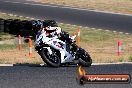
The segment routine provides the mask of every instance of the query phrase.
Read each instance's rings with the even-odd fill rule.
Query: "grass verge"
[[[107,31],[94,29],[81,27],[80,30],[81,28],[81,47],[88,51],[90,54],[93,60],[93,62],[100,63],[109,63],[118,62],[121,60],[117,58],[123,58],[122,62],[124,61],[128,61],[129,58],[132,54],[132,35],[123,34],[116,32],[115,33],[111,31]],[[64,30],[69,32],[70,34],[74,32],[77,32],[77,26],[68,25],[64,24],[60,24],[61,28],[64,29]],[[117,49],[118,51],[117,43],[118,41],[122,41],[123,42],[122,49],[122,55],[120,56],[117,55]]]
[[[47,3],[61,5],[73,7],[82,8],[90,9],[94,10],[98,10],[105,11],[114,12],[123,13],[132,14],[132,0],[72,0],[74,1],[68,0],[33,0],[37,2]]]
[[[7,14],[0,12],[0,18],[9,19],[14,19],[27,20],[32,20],[29,18],[22,17],[14,16],[11,14]]]

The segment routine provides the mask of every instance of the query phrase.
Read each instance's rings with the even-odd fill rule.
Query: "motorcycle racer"
[[[75,43],[75,36],[73,36],[71,37],[68,33],[64,31],[59,27],[58,26],[55,21],[48,20],[50,21],[46,22],[48,21],[43,21],[41,25],[41,27],[39,24],[40,29],[39,27],[36,37],[35,44],[35,48],[38,53],[46,64],[50,66],[57,67],[62,66],[60,65],[70,64],[71,64],[71,63],[80,65],[85,66],[90,66],[92,62],[92,60],[90,56],[85,50],[80,47],[78,47]]]
[[[62,39],[62,41],[67,43],[67,44],[66,48],[68,52],[70,48],[71,45],[73,48],[73,50],[76,50],[76,45],[74,44],[75,40],[71,38],[71,37],[68,32],[62,31],[63,30],[59,27],[58,27],[57,23],[53,20],[45,20],[42,24],[41,22],[41,26],[39,27],[41,27],[39,31],[38,30],[38,34],[39,32],[44,34],[48,37],[52,37],[57,36],[61,41]]]
[[[52,47],[53,47],[60,51],[61,55],[61,63],[64,63],[66,59],[64,58],[68,58],[73,57],[70,55],[73,55],[74,57],[75,52],[77,49],[77,47],[75,43],[73,42],[75,42],[74,38],[73,40],[71,36],[70,38],[70,35],[66,32],[61,30],[60,26],[59,28],[56,22],[52,20],[48,21],[47,23],[45,22],[42,23],[40,27],[41,27],[37,34],[36,39],[39,39],[39,35],[42,34],[47,37],[51,38],[56,37],[60,40],[57,41],[61,40],[60,41],[59,43],[63,46],[63,50],[59,47],[57,47],[53,45]],[[37,47],[36,46],[36,51],[37,49],[38,48],[39,50],[39,47]],[[72,48],[69,47],[72,46]],[[42,41],[44,41],[43,39]],[[72,54],[69,54],[70,53]],[[66,56],[68,57],[65,57]]]
[[[64,31],[59,27],[58,27],[57,23],[53,20],[52,20],[47,24],[49,24],[48,27],[46,27],[45,31],[49,32],[51,36],[56,36],[56,34],[61,41],[62,39],[62,41],[67,43],[67,44],[66,48],[68,52],[70,50],[70,46],[74,47],[72,48],[75,52],[77,49],[77,47],[75,43],[75,40],[73,39],[72,38],[69,34],[69,33]]]

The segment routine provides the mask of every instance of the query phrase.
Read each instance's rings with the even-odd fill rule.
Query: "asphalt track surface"
[[[132,82],[129,84],[87,84],[83,86],[78,85],[76,81],[76,75],[77,67],[75,66],[62,67],[58,68],[53,68],[45,66],[41,67],[42,66],[30,65],[26,65],[20,66],[22,65],[16,65],[18,66],[8,67],[0,67],[0,88],[132,88]],[[68,9],[70,8],[54,7],[46,6],[36,5],[32,2],[28,2],[33,4],[35,5],[27,4],[23,4],[28,1],[20,0],[12,0],[12,1],[21,2],[19,3],[4,2],[7,0],[0,0],[0,11],[10,13],[26,16],[36,17],[37,18],[41,18],[54,19],[60,22],[64,22],[78,25],[95,27],[100,28],[106,28],[114,30],[128,32],[132,32],[132,18],[131,16],[121,15],[116,15],[104,13],[99,13],[91,11],[82,10]],[[128,74],[132,75],[132,64],[120,64],[116,65],[94,65],[90,67],[86,68],[85,68],[87,73],[92,74]]]
[[[86,84],[82,86],[77,83],[76,81],[76,77],[77,67],[75,66],[62,67],[58,68],[53,68],[45,66],[41,67],[42,66],[28,65],[27,66],[25,65],[21,66],[17,65],[18,66],[8,67],[0,67],[0,88],[132,88],[132,82],[129,84],[93,84]],[[132,75],[132,64],[119,64],[117,65],[94,65],[90,67],[85,67],[86,72],[89,74],[128,74]]]
[[[132,15],[125,15],[115,14],[105,13],[93,11],[87,10],[83,10],[77,9],[66,7],[54,5],[45,4],[35,3],[30,0],[26,1],[27,0],[0,0],[0,11],[8,13],[11,13],[24,16],[32,17],[42,19],[53,19],[59,22],[67,23],[72,24],[91,27],[98,28],[100,28],[114,31],[125,32],[132,33]]]

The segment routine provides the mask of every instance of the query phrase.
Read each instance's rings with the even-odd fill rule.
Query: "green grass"
[[[6,50],[4,49],[8,50],[17,49],[17,46],[19,45],[15,44],[0,44],[0,50]],[[26,49],[27,47],[28,49],[28,44],[26,43],[25,42],[22,46],[22,48]]]
[[[79,8],[83,8],[87,9],[98,10],[103,11],[114,12],[123,13],[132,14],[132,0],[72,0],[74,1],[68,0],[35,0],[33,1],[45,3],[57,4],[67,6]]]
[[[24,17],[20,17],[12,16],[5,14],[4,14],[0,12],[0,18],[9,19],[14,19],[27,20],[31,20]]]
[[[104,62],[104,63],[107,62],[111,63],[112,62],[124,61],[125,60],[120,59],[117,54],[117,42],[122,40],[123,44],[122,48],[123,54],[120,56],[125,59],[128,58],[129,58],[129,54],[132,55],[132,36],[131,34],[129,35],[123,33],[123,34],[117,32],[115,33],[111,31],[107,31],[94,29],[90,28],[81,27],[80,30],[81,28],[81,47],[88,51],[90,54],[93,60],[93,62],[101,63]],[[64,30],[70,33],[71,35],[73,32],[77,32],[77,28],[78,28],[77,26],[62,24],[60,24],[60,27]],[[128,61],[127,59],[126,61]]]
[[[132,62],[132,56],[129,56],[128,61],[131,62]]]
[[[95,42],[93,43],[102,41],[105,42],[112,42],[112,40],[117,38],[118,39],[125,41],[125,40],[128,41],[126,39],[132,38],[132,35],[121,34],[117,32],[118,33],[111,32],[113,31],[108,31],[100,30],[89,28],[82,27],[80,28],[81,30],[81,41],[84,42],[89,42],[87,43]],[[76,29],[77,31],[77,26],[75,26],[69,25],[71,26],[64,24],[60,24],[60,26],[62,29],[63,30],[64,30],[70,33],[71,35],[73,32],[77,32]]]
[[[11,49],[15,49],[17,45],[13,45],[5,44],[1,44],[0,46],[0,50]]]
[[[15,38],[13,37],[15,36],[8,33],[0,32],[0,40],[9,39]]]
[[[123,62],[124,58],[123,57],[119,57],[118,60],[119,62]]]
[[[4,35],[10,35],[8,33],[0,32],[0,37],[2,37]]]

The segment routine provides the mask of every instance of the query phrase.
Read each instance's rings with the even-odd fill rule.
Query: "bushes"
[[[118,60],[119,62],[123,62],[124,58],[123,57],[119,57]]]
[[[131,62],[132,62],[132,56],[129,56],[128,61]]]

